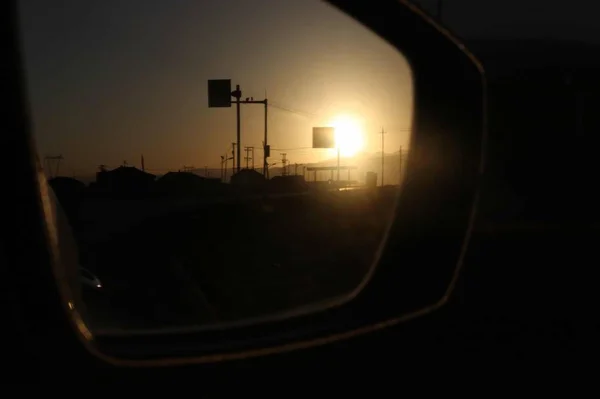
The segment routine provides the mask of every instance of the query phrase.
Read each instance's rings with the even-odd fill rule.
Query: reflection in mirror
[[[371,269],[392,214],[409,147],[412,110],[412,77],[408,64],[400,53],[355,21],[321,1],[191,1],[152,2],[140,1],[63,1],[60,8],[43,1],[21,1],[22,32],[35,137],[46,174],[74,231],[81,266],[91,274],[90,281],[102,281],[102,295],[84,295],[93,330],[100,331],[215,325],[290,313],[309,305],[346,297],[356,291]]]

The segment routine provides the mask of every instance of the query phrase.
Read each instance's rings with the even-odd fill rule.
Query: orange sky
[[[144,154],[147,168],[157,171],[180,168],[184,165],[218,167],[220,158],[235,139],[235,109],[208,109],[207,104],[207,78],[228,78],[241,85],[244,97],[264,98],[265,90],[272,105],[269,111],[269,142],[274,149],[285,149],[291,162],[314,162],[328,156],[327,151],[298,149],[312,146],[312,126],[329,125],[338,115],[350,115],[362,125],[366,152],[380,151],[379,131],[383,125],[390,133],[386,136],[387,152],[397,151],[401,144],[407,145],[412,108],[412,90],[410,70],[400,53],[361,26],[322,2],[301,0],[244,2],[240,0],[205,2],[179,0],[171,2],[127,2],[109,0],[86,6],[79,1],[65,1],[63,9],[30,0],[22,3],[23,36],[35,132],[41,156],[61,153],[65,158],[63,169],[75,174],[93,172],[99,164],[118,166],[125,160],[134,165],[139,165],[140,154]],[[242,107],[242,146],[255,146],[255,164],[262,165],[263,108],[259,105]],[[275,150],[271,157],[280,159],[279,152]]]

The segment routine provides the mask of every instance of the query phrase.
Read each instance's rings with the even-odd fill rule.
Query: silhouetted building
[[[154,186],[156,176],[152,174],[142,171],[134,167],[122,166],[109,171],[104,170],[96,173],[96,183],[93,188],[99,192],[110,195],[123,196],[143,196],[152,193]]]
[[[262,189],[265,187],[266,183],[265,177],[260,173],[255,170],[249,169],[242,169],[241,171],[235,174],[231,178],[231,184],[239,188],[253,190],[258,189]]]
[[[190,172],[169,172],[158,179],[156,183],[156,189],[161,195],[174,196],[194,196],[203,195],[201,196],[223,193],[223,185],[219,178],[206,178]]]

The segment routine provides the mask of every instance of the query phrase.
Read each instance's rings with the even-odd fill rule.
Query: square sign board
[[[335,148],[335,129],[332,127],[313,127],[313,148]]]
[[[208,103],[210,108],[221,107],[231,107],[231,79],[218,79],[216,80],[208,80]]]

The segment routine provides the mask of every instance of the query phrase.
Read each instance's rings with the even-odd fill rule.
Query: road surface
[[[286,195],[252,198],[242,202],[196,205],[193,209],[170,213],[148,219],[122,232],[121,226],[109,235],[112,239],[86,243],[87,257],[93,265],[88,265],[103,281],[111,300],[90,304],[91,312],[98,308],[100,324],[108,328],[123,326],[134,328],[157,327],[224,322],[276,313],[351,292],[360,282],[371,266],[375,252],[384,233],[395,200],[396,190],[389,189],[382,192],[350,191],[311,195]]]

